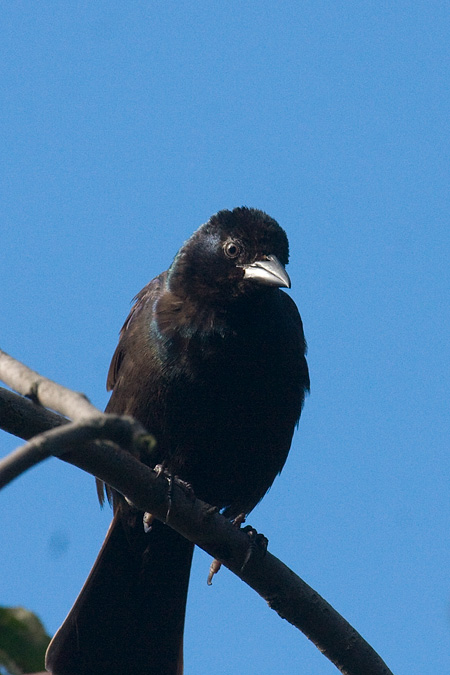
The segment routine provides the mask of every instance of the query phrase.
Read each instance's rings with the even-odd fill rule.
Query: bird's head
[[[197,293],[205,300],[210,297],[212,301],[228,302],[236,298],[260,292],[271,287],[290,287],[290,280],[285,268],[289,255],[288,242],[286,234],[276,221],[260,210],[243,207],[231,211],[223,210],[214,215],[187,240],[176,256],[169,272],[169,288],[178,296],[192,296]]]

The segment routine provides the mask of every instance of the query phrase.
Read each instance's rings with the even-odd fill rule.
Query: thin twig
[[[0,489],[16,478],[31,467],[51,456],[58,457],[65,453],[82,448],[86,444],[101,440],[115,443],[138,456],[152,447],[154,440],[143,428],[140,424],[130,417],[99,413],[97,417],[60,426],[37,435],[25,445],[18,448],[0,462]],[[110,453],[109,446],[105,450]]]

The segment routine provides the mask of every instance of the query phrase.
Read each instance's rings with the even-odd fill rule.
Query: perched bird
[[[112,360],[107,383],[112,392],[106,411],[133,415],[155,436],[157,443],[152,461],[191,484],[197,497],[222,509],[227,518],[249,513],[262,498],[285,463],[309,384],[302,322],[294,301],[280,289],[291,285],[285,266],[288,262],[288,239],[277,222],[261,211],[244,207],[217,212],[184,243],[169,269],[154,279],[141,291],[121,331],[119,343]],[[142,515],[116,494],[115,515],[98,558],[72,610],[48,647],[47,668],[55,675],[180,675],[183,669],[182,650],[184,619],[193,545],[163,523],[155,521],[149,533],[144,531]]]

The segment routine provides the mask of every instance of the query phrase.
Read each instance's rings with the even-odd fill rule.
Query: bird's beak
[[[273,255],[269,255],[264,259],[258,260],[248,265],[243,265],[245,279],[251,279],[264,285],[291,288],[291,281],[282,263]]]

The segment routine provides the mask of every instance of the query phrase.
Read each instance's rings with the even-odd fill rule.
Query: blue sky
[[[265,210],[287,230],[291,245],[292,296],[300,308],[308,341],[312,387],[285,471],[248,521],[268,536],[270,549],[315,588],[365,636],[396,674],[434,675],[448,671],[450,627],[449,280],[449,125],[450,17],[446,3],[417,0],[413,2],[215,2],[10,2],[3,6],[0,47],[1,129],[0,347],[50,378],[87,394],[100,409],[106,404],[105,375],[132,297],[151,278],[168,266],[181,243],[216,210],[245,204]],[[98,507],[92,477],[52,459],[15,482],[0,495],[0,527],[3,542],[0,581],[0,604],[28,606],[54,633],[75,598],[99,549],[111,513]],[[186,628],[186,673],[329,674],[338,671],[299,633],[269,610],[262,600],[224,569],[207,588],[208,557],[199,551],[193,569]],[[16,440],[1,433],[2,454],[14,449]]]

